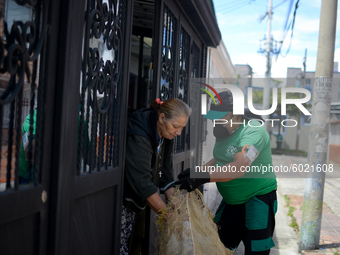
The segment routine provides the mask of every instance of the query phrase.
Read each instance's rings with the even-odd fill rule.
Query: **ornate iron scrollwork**
[[[180,42],[179,63],[179,67],[180,67],[179,71],[178,98],[183,100],[184,102],[188,103],[188,85],[189,79],[188,81],[189,75],[190,49],[191,37],[183,27],[181,27]]]
[[[164,102],[165,101],[171,98],[171,93],[170,89],[169,89],[164,85],[162,85],[161,90],[161,98]]]
[[[162,78],[167,82],[172,83],[173,73],[174,73],[173,62],[173,57],[172,50],[170,46],[164,46],[164,53],[162,57],[163,60],[162,65]]]
[[[180,67],[179,74],[178,94],[178,98],[182,100],[184,100],[186,92],[187,92],[187,86],[188,76],[187,71],[185,66],[186,62],[184,59],[182,62],[182,66]]]
[[[162,78],[167,86],[163,84],[161,88],[161,99],[163,100],[167,100],[171,98],[172,92],[172,87],[169,85],[173,83],[174,68],[173,63],[173,57],[172,50],[170,46],[165,46],[163,47],[162,64],[162,70],[161,75],[162,73]]]
[[[178,98],[182,100],[188,104],[188,87],[189,77],[190,48],[190,44],[191,40],[190,36],[185,29],[181,27],[179,55],[179,68],[178,85],[177,90],[178,94]],[[176,137],[175,144],[175,153],[179,153],[185,151],[185,141],[188,139],[187,134],[187,127],[183,129],[183,130],[180,136]],[[190,124],[190,119],[189,122]]]
[[[175,55],[176,49],[176,44],[177,38],[176,40],[177,28],[177,20],[166,5],[164,8],[164,14],[163,37],[163,47],[162,54],[161,75],[161,79],[160,98],[164,101],[174,97],[173,92],[175,68],[176,59]]]
[[[124,1],[118,0],[109,0],[107,4],[101,0],[88,0],[85,18],[85,28],[83,52],[82,83],[80,99],[81,99],[79,130],[82,140],[78,147],[78,159],[77,174],[79,175],[82,167],[85,173],[87,164],[91,173],[94,170],[100,171],[104,163],[107,170],[109,166],[115,166],[118,164],[117,151],[119,139],[119,133],[117,124],[120,117],[120,98],[118,95],[118,84],[121,72],[123,39],[122,26],[122,16],[124,12]],[[90,137],[87,136],[90,129]]]
[[[110,9],[106,3],[103,4],[102,0],[96,0],[96,8],[91,10],[88,21],[90,26],[89,37],[88,39],[94,38],[99,39],[102,37],[103,41],[106,46],[107,50],[114,50],[114,60],[106,60],[105,65],[103,59],[100,55],[99,51],[97,47],[93,48],[89,47],[87,62],[88,72],[86,84],[88,89],[93,91],[93,98],[92,100],[96,106],[96,109],[101,113],[106,113],[111,105],[112,99],[115,96],[117,83],[120,75],[121,63],[121,51],[120,51],[122,36],[119,24],[118,7],[116,1],[110,1]],[[104,96],[100,103],[98,100],[97,93]]]
[[[40,1],[26,0],[19,1],[17,0],[16,3],[23,6],[27,4],[34,9],[34,20],[24,22],[15,20],[9,32],[8,26],[6,21],[4,21],[4,31],[5,39],[0,36],[0,73],[8,73],[10,77],[8,85],[3,93],[0,97],[0,104],[7,104],[11,102],[15,99],[23,85],[25,78],[25,73],[27,82],[30,82],[32,77],[32,72],[29,67],[28,63],[36,61],[41,51],[45,37],[47,12],[46,1]]]
[[[38,76],[38,60],[43,48],[45,40],[47,25],[47,21],[48,1],[40,0],[16,0],[12,2],[6,1],[8,11],[7,15],[11,14],[9,5],[15,6],[16,10],[29,10],[32,14],[28,20],[14,20],[10,28],[8,22],[13,21],[8,17],[3,22],[3,34],[0,35],[0,72],[4,78],[3,86],[5,86],[4,90],[0,97],[0,128],[4,128],[3,124],[5,104],[10,106],[7,110],[9,120],[7,140],[7,162],[6,189],[11,188],[12,173],[13,167],[11,162],[13,157],[15,157],[14,187],[17,191],[19,182],[19,167],[22,167],[19,159],[21,135],[21,124],[23,116],[23,93],[25,84],[31,83],[29,113],[31,117],[35,113],[34,106],[37,102],[37,109],[36,120],[30,119],[30,126],[28,134],[29,147],[27,169],[25,178],[29,184],[32,180],[35,186],[41,181],[41,175],[40,166],[42,151],[40,144],[42,126],[41,121],[43,115],[41,104],[43,91],[45,88]],[[33,135],[33,125],[36,130],[35,144],[33,149],[32,143]],[[4,134],[5,139],[0,134],[0,145],[7,138]],[[36,96],[37,82],[40,82],[38,90],[38,101]],[[33,155],[32,151],[34,151],[34,161],[31,160]],[[0,8],[5,8],[4,2]],[[14,18],[22,19],[22,16]],[[15,155],[12,153],[15,147]],[[23,7],[18,8],[18,5]]]
[[[196,44],[194,42],[191,47],[192,47],[192,56],[191,77],[197,80],[199,74],[200,62],[200,50]],[[198,106],[199,94],[197,88],[195,91],[194,88],[191,92],[192,96],[190,101],[192,109],[199,109],[197,108]]]

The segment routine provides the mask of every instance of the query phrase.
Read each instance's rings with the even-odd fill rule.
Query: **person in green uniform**
[[[29,183],[33,180],[33,171],[34,153],[35,139],[36,131],[36,127],[37,109],[34,109],[33,116],[33,130],[32,128],[33,133],[31,136],[30,131],[30,124],[31,114],[28,114],[23,124],[22,129],[22,138],[20,147],[19,166],[19,184],[21,185]],[[86,134],[85,137],[88,137],[88,149],[90,146],[90,141],[88,136],[87,127],[86,121],[84,119],[83,132]],[[26,171],[28,170],[29,160],[31,160],[31,171]],[[78,133],[77,144],[77,149],[80,139],[80,133]],[[78,121],[78,125],[80,125],[81,118],[79,114]],[[30,141],[32,142],[32,145],[29,145]],[[80,110],[80,104],[79,106],[79,112]],[[28,153],[31,152],[31,155]],[[29,137],[32,136],[32,138]]]
[[[215,216],[214,220],[218,226],[219,235],[221,240],[228,249],[235,250],[242,240],[245,246],[245,254],[269,254],[271,248],[275,245],[272,238],[275,225],[275,215],[277,208],[276,190],[277,186],[275,173],[271,171],[272,163],[270,140],[269,135],[263,127],[263,120],[246,109],[244,115],[233,115],[233,98],[230,90],[219,93],[222,104],[212,104],[210,110],[204,117],[215,121],[214,134],[216,140],[213,152],[214,158],[203,166],[197,167],[193,170],[187,169],[178,176],[179,180],[176,184],[181,184],[180,188],[191,192],[206,182],[216,182],[217,187],[223,198]]]
[[[29,139],[30,133],[30,124],[31,114],[28,115],[25,120],[22,127],[22,140],[21,142],[19,162],[20,162],[19,167],[19,184],[26,184],[32,180],[32,171],[27,173],[29,157],[31,160],[33,166],[33,150],[35,141],[36,127],[36,122],[37,110],[35,109],[33,113],[33,132],[31,142],[32,140],[32,144],[33,145],[29,146],[30,138]],[[29,155],[29,150],[31,150],[31,155]]]

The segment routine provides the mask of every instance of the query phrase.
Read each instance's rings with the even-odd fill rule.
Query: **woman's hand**
[[[148,204],[151,208],[154,211],[159,214],[161,210],[166,208],[166,205],[160,197],[157,192],[155,193],[146,199],[146,200]]]
[[[168,200],[170,200],[173,195],[175,191],[175,187],[172,187],[170,188],[164,192]]]

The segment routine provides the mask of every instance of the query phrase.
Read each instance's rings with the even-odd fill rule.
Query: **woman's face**
[[[179,136],[186,125],[188,120],[188,117],[180,116],[182,117],[177,117],[172,120],[167,120],[166,122],[164,121],[165,117],[163,113],[162,112],[159,116],[158,123],[158,129],[160,137],[164,137],[167,139],[171,140],[177,136]]]

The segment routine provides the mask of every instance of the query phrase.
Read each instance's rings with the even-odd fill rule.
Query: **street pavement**
[[[285,195],[290,199],[290,206],[294,207],[293,216],[301,229],[302,208],[304,189],[306,178],[300,173],[290,174],[278,172],[277,175],[278,188],[277,192],[278,198],[278,210],[276,216],[276,226],[274,236],[275,247],[271,248],[271,254],[278,255],[298,254],[299,232],[290,227],[292,218],[287,215],[289,210],[286,206]],[[313,254],[340,255],[340,189],[339,178],[334,178],[339,176],[340,172],[340,166],[333,164],[334,169],[333,174],[326,174],[324,193],[324,200],[319,249],[308,251],[302,251],[300,254],[308,255]],[[209,183],[204,186],[205,191],[204,197],[207,204],[214,214],[222,198],[218,192],[214,183]],[[273,155],[273,166],[287,166],[287,167],[303,165],[307,164],[307,158],[303,157],[282,155]],[[234,255],[244,254],[244,247],[242,242]]]

